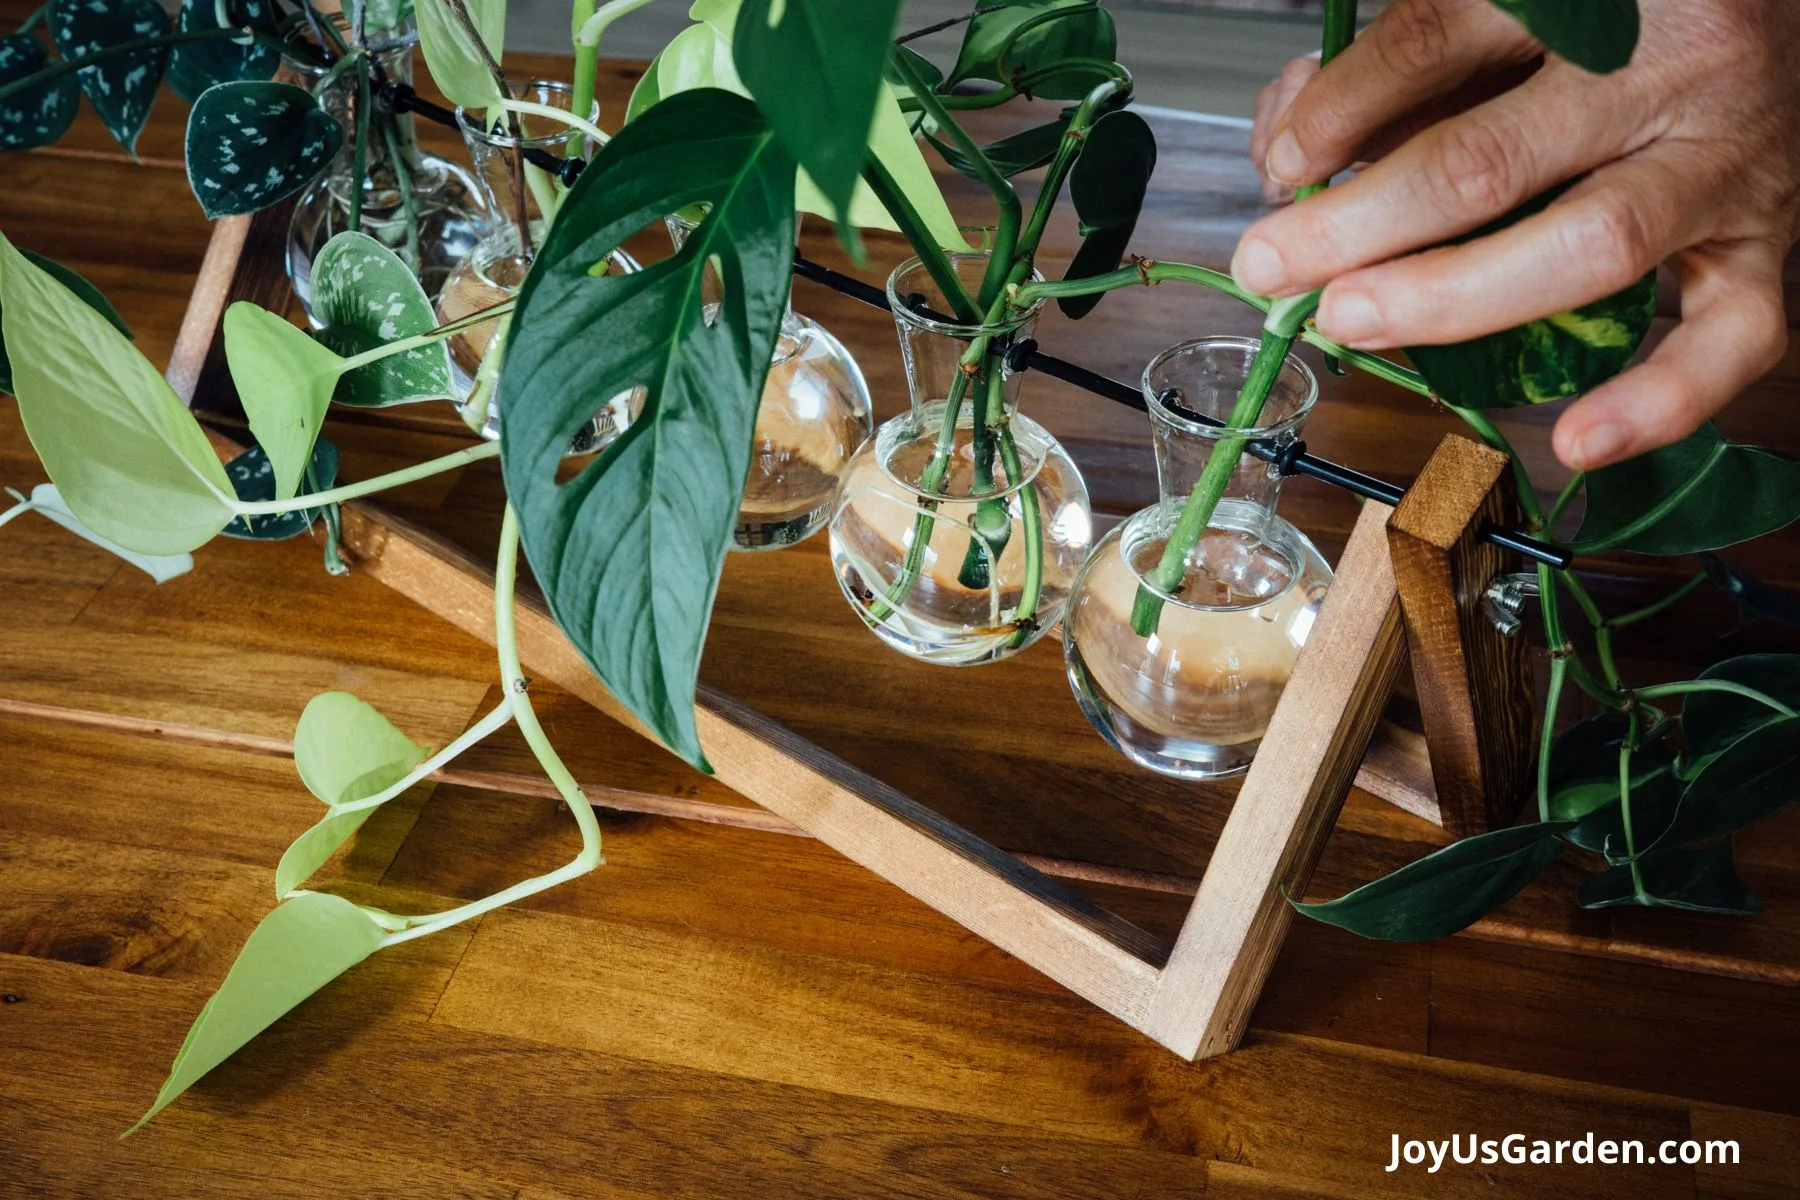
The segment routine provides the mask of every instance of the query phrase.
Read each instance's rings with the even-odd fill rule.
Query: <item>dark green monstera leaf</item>
[[[314,337],[347,359],[390,342],[428,332],[437,325],[433,306],[415,275],[390,249],[364,233],[346,231],[333,237],[316,258],[313,270],[313,317],[323,324]],[[333,402],[360,407],[381,407],[449,397],[452,393],[447,342],[440,341],[381,359],[341,375],[332,396]]]
[[[25,150],[53,143],[68,129],[79,109],[80,86],[74,75],[64,75],[0,100],[0,150]],[[42,43],[26,33],[0,37],[0,87],[31,76],[47,64],[48,54]]]
[[[1763,617],[1791,626],[1800,627],[1800,599],[1741,570],[1711,554],[1701,554],[1701,560],[1704,570],[1713,583],[1737,600],[1746,618]]]
[[[234,38],[183,43],[172,48],[168,68],[168,84],[183,99],[193,104],[205,90],[216,83],[271,79],[280,64],[280,53],[259,39],[242,45]],[[273,33],[277,22],[272,0],[229,0],[229,13],[236,27],[248,27]],[[219,28],[216,0],[184,0],[176,21],[178,32],[192,32]]]
[[[186,166],[191,187],[209,218],[253,213],[298,191],[329,165],[342,143],[343,129],[305,89],[290,84],[248,81],[220,83],[201,94],[190,113],[186,133]]]
[[[1092,278],[1120,267],[1135,228],[1157,159],[1156,139],[1147,121],[1132,111],[1114,111],[1103,116],[1091,129],[1069,177],[1069,189],[1084,240],[1064,275],[1065,280]],[[1077,320],[1093,310],[1104,293],[1059,299],[1064,315]]]
[[[77,59],[121,43],[169,34],[169,17],[155,0],[50,0],[45,21],[58,51],[64,59]],[[153,47],[101,62],[77,72],[78,82],[113,137],[128,151],[135,153],[136,142],[153,104],[170,56],[168,47]]]
[[[1653,851],[1638,859],[1638,875],[1635,879],[1629,865],[1618,865],[1585,881],[1578,893],[1578,904],[1588,909],[1635,905],[1723,915],[1753,915],[1762,912],[1762,906],[1743,886],[1736,871],[1730,839],[1705,848]],[[1638,891],[1638,879],[1642,880],[1642,893]]]
[[[1640,30],[1640,17],[1636,0],[1491,0],[1498,7],[1515,17],[1547,48],[1587,70],[1599,73],[1608,73],[1627,66],[1635,50]]]
[[[616,697],[679,755],[703,766],[694,713],[698,668],[710,611],[744,487],[757,407],[791,284],[796,166],[753,103],[719,89],[699,89],[670,95],[623,128],[572,187],[521,291],[498,387],[503,423],[502,461],[507,490],[520,515],[523,545],[558,623]],[[673,257],[630,275],[606,276],[603,263],[626,238],[697,201],[711,210]],[[557,475],[572,436],[617,395],[636,386],[646,393],[642,414],[584,470],[561,484]],[[703,307],[708,262],[714,265],[724,298],[710,324]]]
[[[1761,536],[1800,518],[1800,462],[1764,449],[1729,443],[1710,422],[1685,440],[1586,475],[1587,509],[1572,548],[1581,553],[1615,548],[1665,557],[1714,550]]]
[[[1293,903],[1298,912],[1369,938],[1404,941],[1434,940],[1460,931],[1511,899],[1556,859],[1562,848],[1561,838],[1574,824],[1566,820],[1496,830],[1461,840],[1339,899],[1320,903]]]
[[[944,82],[950,87],[974,78],[1009,84],[1073,59],[1112,60],[1116,53],[1116,30],[1110,13],[1093,0],[979,0],[974,6],[979,14],[968,22],[958,59]],[[1047,99],[1080,100],[1098,79],[1093,72],[1076,67],[1038,79],[1031,87],[1031,95]]]
[[[129,339],[134,336],[123,319],[97,288],[80,274],[39,254],[20,248],[20,254],[66,287],[91,308],[102,315],[121,333]],[[13,390],[12,367],[6,351],[3,333],[0,333],[0,391],[9,393]],[[0,307],[0,317],[4,310]]]
[[[322,508],[238,517],[222,530],[223,536],[251,540],[285,540],[306,532],[325,513]],[[273,465],[261,448],[253,446],[228,462],[224,467],[238,499],[247,502],[269,501],[276,498],[276,478]],[[340,454],[332,442],[321,436],[314,444],[300,494],[309,494],[329,489],[336,483]]]

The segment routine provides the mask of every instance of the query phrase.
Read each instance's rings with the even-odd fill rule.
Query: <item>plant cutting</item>
[[[1457,411],[1491,444],[1510,451],[1485,410],[1576,395],[1620,370],[1649,328],[1651,281],[1579,311],[1461,346],[1418,348],[1411,368],[1332,344],[1308,324],[1313,298],[1271,302],[1200,266],[1125,260],[1155,155],[1147,124],[1128,110],[1131,77],[1115,61],[1111,19],[1094,0],[1019,0],[976,7],[948,72],[895,41],[898,0],[869,0],[849,19],[823,0],[700,0],[691,26],[656,60],[616,133],[590,122],[593,60],[604,26],[637,4],[575,8],[577,68],[568,110],[517,97],[500,70],[502,3],[419,0],[426,63],[448,95],[500,122],[527,115],[568,125],[602,147],[579,173],[520,162],[515,200],[539,188],[530,266],[515,296],[443,321],[402,258],[366,234],[339,233],[314,262],[315,332],[248,304],[225,317],[226,352],[262,461],[230,475],[170,387],[75,281],[0,240],[0,331],[25,427],[69,511],[93,532],[140,554],[186,554],[238,522],[288,517],[303,530],[337,503],[488,457],[499,457],[508,495],[496,568],[495,630],[504,701],[452,744],[433,754],[350,695],[315,697],[296,728],[296,768],[326,809],[277,866],[278,900],[193,1028],[147,1118],[294,1004],[377,949],[433,932],[592,870],[602,859],[593,812],[536,721],[515,646],[514,587],[522,547],[561,627],[619,701],[687,761],[706,766],[692,714],[707,618],[744,491],[752,429],[788,303],[797,210],[820,212],[858,254],[860,225],[898,228],[918,256],[912,286],[895,287],[898,319],[919,322],[952,351],[893,440],[914,451],[896,563],[850,598],[870,624],[886,628],[921,597],[954,586],[987,598],[981,658],[1016,652],[1056,622],[1059,532],[1048,493],[1038,482],[1056,454],[1008,401],[1021,318],[1053,299],[1076,317],[1111,289],[1167,283],[1211,287],[1263,311],[1266,320],[1204,467],[1170,497],[1163,545],[1129,589],[1131,637],[1158,634],[1181,593],[1297,340]],[[1687,683],[1628,688],[1615,668],[1611,636],[1647,614],[1604,619],[1573,574],[1541,568],[1538,581],[1552,661],[1538,788],[1540,822],[1463,841],[1340,900],[1300,909],[1374,937],[1441,937],[1504,902],[1571,843],[1607,858],[1581,902],[1748,911],[1729,864],[1730,835],[1783,801],[1768,784],[1794,752],[1800,677],[1790,658],[1728,662]],[[566,867],[445,913],[395,914],[306,889],[305,882],[372,812],[507,722],[515,722],[579,822],[582,848]],[[1519,467],[1526,516],[1546,536],[1583,485],[1589,502],[1575,548],[1689,555],[1757,536],[1800,516],[1800,465],[1706,431],[1685,443],[1579,480],[1546,512]],[[334,454],[318,435],[330,405],[447,395],[447,342],[507,322],[493,390],[502,437],[377,479],[336,487]],[[1631,48],[1618,3],[1502,5],[1555,50],[1596,70],[1619,66]],[[994,207],[978,253],[963,239],[924,167],[920,138],[983,186]],[[957,110],[1016,102],[1074,102],[1028,136],[982,147],[956,122]],[[675,255],[631,273],[600,270],[628,237],[684,210],[698,219]],[[642,409],[592,460],[559,483],[570,441],[615,397],[636,388]],[[1051,281],[1037,250],[1066,183],[1087,233],[1075,262]],[[1607,710],[1556,739],[1555,707],[1572,681]],[[1592,625],[1594,669],[1565,639],[1559,599],[1565,592]],[[1328,5],[1327,56],[1352,37],[1354,3]],[[1028,209],[1012,179],[1040,167],[1044,179]],[[302,169],[312,143],[298,135],[284,149]],[[62,79],[33,71],[18,95]],[[280,119],[304,129],[311,115],[282,108]]]

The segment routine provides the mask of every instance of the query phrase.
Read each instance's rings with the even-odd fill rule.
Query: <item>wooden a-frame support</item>
[[[1482,521],[1505,515],[1505,457],[1450,437],[1397,510],[1366,503],[1265,740],[1282,752],[1259,757],[1244,781],[1179,936],[1169,945],[715,689],[701,687],[697,716],[700,738],[723,782],[1187,1059],[1221,1054],[1237,1045],[1292,915],[1284,895],[1302,895],[1363,759],[1404,659],[1408,621],[1441,807],[1413,797],[1407,804],[1461,834],[1504,818],[1510,797],[1493,792],[1521,778],[1529,762],[1530,696],[1522,649],[1496,643],[1499,633],[1478,620],[1479,599],[1494,562],[1476,535]],[[255,216],[219,221],[167,374],[178,391],[198,410],[231,405],[231,383],[216,342],[224,308],[240,298],[279,308],[286,291],[279,260],[289,216],[282,205]],[[491,569],[461,549],[372,505],[356,502],[342,508],[342,545],[355,567],[483,640],[494,640]],[[516,619],[519,649],[526,668],[649,736],[608,694],[540,602],[521,595]]]

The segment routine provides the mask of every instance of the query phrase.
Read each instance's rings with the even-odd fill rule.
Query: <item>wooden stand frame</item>
[[[1517,658],[1478,649],[1455,656],[1472,632],[1463,600],[1485,588],[1486,551],[1475,542],[1475,530],[1505,502],[1502,480],[1472,444],[1453,439],[1440,449],[1419,488],[1396,510],[1369,502],[1354,528],[1323,606],[1266,736],[1283,753],[1259,757],[1243,784],[1177,940],[1171,946],[716,690],[700,689],[699,736],[723,782],[1189,1060],[1222,1053],[1236,1046],[1292,916],[1284,895],[1302,894],[1367,750],[1404,658],[1402,597],[1422,624],[1412,637],[1423,697],[1458,699],[1482,715],[1491,674],[1513,671]],[[217,409],[229,403],[231,383],[215,344],[224,308],[240,298],[276,306],[286,290],[277,266],[288,215],[280,209],[218,222],[169,370],[169,379],[195,409]],[[491,570],[457,547],[363,502],[343,506],[343,548],[355,567],[480,638],[494,639]],[[520,654],[527,668],[644,733],[604,689],[540,603],[521,595],[517,623]],[[1444,710],[1447,720],[1427,727],[1435,760],[1447,727],[1460,736],[1441,776],[1458,788],[1440,811],[1451,827],[1478,811],[1500,811],[1483,790],[1511,778],[1519,765]]]

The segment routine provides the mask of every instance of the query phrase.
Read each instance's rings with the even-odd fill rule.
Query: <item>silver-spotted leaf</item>
[[[1491,0],[1498,7],[1514,16],[1547,48],[1590,71],[1606,74],[1626,66],[1634,53],[1640,30],[1640,17],[1636,0]]]
[[[202,40],[179,44],[171,49],[167,78],[172,91],[191,104],[209,87],[221,82],[271,79],[280,65],[280,54],[263,40],[251,40],[247,44],[235,38]],[[246,27],[273,33],[277,25],[273,0],[229,0],[229,13],[235,29]],[[219,28],[216,0],[184,0],[176,20],[177,31],[185,33]]]
[[[282,317],[247,301],[238,301],[227,308],[222,323],[228,367],[252,432],[273,466],[276,486],[275,499],[286,500],[296,495],[342,370],[345,360]]]
[[[351,357],[399,339],[426,333],[437,324],[433,307],[417,277],[393,251],[365,233],[345,231],[332,238],[316,258],[313,269],[312,316],[323,325],[313,336],[338,354]],[[446,342],[441,341],[383,358],[342,374],[334,393],[334,402],[360,407],[381,407],[451,396],[450,362]]]
[[[0,331],[10,355],[14,390],[26,432],[63,500],[86,526],[112,541],[142,553],[167,556],[191,551],[212,538],[232,519],[229,482],[203,430],[160,373],[104,315],[0,236]]]
[[[1615,548],[1666,557],[1714,550],[1762,536],[1800,518],[1800,461],[1763,449],[1728,442],[1710,422],[1684,440],[1586,475],[1587,509],[1572,547],[1580,554]]]
[[[129,1132],[134,1132],[197,1081],[306,998],[378,949],[386,933],[371,916],[349,901],[325,893],[308,893],[286,901],[267,915],[249,937],[222,984],[204,1006],[189,1031],[152,1106]]]
[[[669,96],[622,129],[571,189],[521,291],[498,390],[505,433],[500,444],[507,491],[520,512],[524,547],[557,621],[616,697],[679,755],[703,763],[693,712],[701,647],[746,477],[756,412],[791,282],[795,166],[752,103],[720,89],[700,89]],[[626,238],[697,201],[711,211],[673,257],[635,273],[611,277],[592,273]],[[570,439],[608,399],[634,386],[647,392],[642,417],[567,483],[557,478]],[[702,304],[709,261],[722,284],[723,299],[710,323]]]
[[[278,513],[241,516],[231,522],[222,532],[224,536],[248,540],[284,540],[305,533],[324,513],[324,509],[302,509]],[[238,499],[249,503],[275,500],[276,483],[273,466],[260,446],[252,446],[226,464],[226,470]],[[322,437],[315,442],[301,494],[326,490],[335,484],[339,463],[339,451],[329,439]]]
[[[157,0],[49,0],[45,23],[62,58],[77,59],[123,43],[169,34],[171,21]],[[78,83],[114,138],[129,152],[135,153],[135,144],[150,112],[169,59],[169,48],[159,45],[96,63],[77,72]]]
[[[330,164],[342,144],[343,129],[305,89],[286,83],[242,81],[216,84],[201,94],[190,111],[185,138],[186,166],[190,185],[209,219],[258,211],[300,190]]]
[[[69,128],[79,109],[80,86],[74,75],[65,75],[42,83],[0,100],[0,150],[25,150],[54,143]],[[48,55],[42,43],[26,33],[0,37],[0,87],[25,79],[47,65]]]
[[[66,287],[90,307],[103,316],[128,339],[134,337],[123,319],[99,290],[79,273],[34,252],[19,247],[20,254]],[[0,336],[0,393],[13,391],[10,360],[7,355],[4,338]]]

